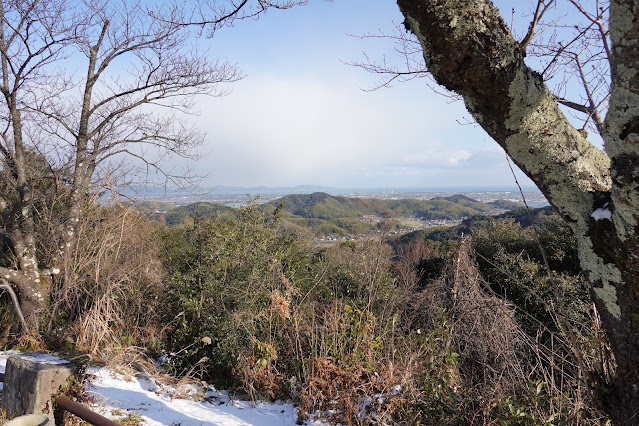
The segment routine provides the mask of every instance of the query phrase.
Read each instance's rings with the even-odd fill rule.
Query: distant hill
[[[147,213],[159,212],[163,212],[174,209],[175,207],[173,204],[165,202],[159,201],[150,201],[134,202],[126,201],[121,203],[132,208],[137,211]]]
[[[524,206],[525,205],[521,203],[508,200],[494,200],[496,201],[489,202],[487,203],[501,209],[507,210],[511,210],[516,209]]]
[[[262,208],[271,209],[281,205],[284,219],[301,226],[309,227],[317,236],[333,234],[341,235],[365,233],[376,227],[380,228],[398,226],[391,221],[395,218],[412,218],[416,220],[459,220],[478,214],[495,214],[505,210],[497,204],[482,203],[460,194],[447,197],[440,197],[429,200],[403,199],[384,199],[356,198],[341,196],[335,196],[321,192],[309,194],[300,194],[288,195],[265,204]],[[510,202],[502,200],[505,205]],[[380,225],[379,221],[387,221]],[[369,219],[374,216],[375,220]]]
[[[334,190],[335,188],[312,185],[299,185],[292,187],[274,187],[262,186],[248,187],[226,186],[217,186],[211,189],[211,192],[217,194],[275,194],[306,193]]]
[[[539,223],[542,221],[555,216],[555,212],[551,206],[546,207],[531,209],[529,214],[528,210],[524,207],[520,207],[494,216],[490,216],[482,214],[475,215],[463,220],[461,224],[455,226],[445,227],[436,227],[414,231],[394,238],[389,241],[393,246],[404,245],[416,241],[422,241],[426,240],[438,242],[444,242],[458,238],[462,235],[466,235],[470,233],[472,229],[487,225],[491,220],[512,219],[523,227],[527,227],[531,225],[530,217],[532,216],[534,222]]]
[[[359,217],[365,214],[371,214],[376,213],[363,201],[370,201],[361,199],[338,196],[333,196],[323,192],[316,192],[311,194],[299,194],[287,195],[281,198],[266,203],[266,205],[276,206],[281,204],[284,210],[293,215],[309,219],[317,219],[332,220],[338,218],[355,217]]]
[[[185,218],[204,218],[202,219],[212,218],[220,214],[233,214],[234,208],[221,204],[206,202],[198,202],[188,205],[174,208],[168,211],[163,214],[163,220],[170,225],[176,225],[184,223]]]
[[[255,194],[273,194],[280,195],[295,193],[307,193],[321,191],[334,191],[336,188],[313,185],[299,185],[291,187],[280,187],[258,186],[249,187],[231,186],[225,186],[221,185],[210,187],[168,187],[148,185],[133,185],[120,188],[117,191],[132,198],[145,197],[187,196],[199,194],[201,197],[208,194],[223,195],[232,194],[238,195]]]
[[[435,197],[430,201],[436,201],[443,200],[455,203],[460,205],[478,209],[481,209],[485,207],[485,203],[480,202],[461,194],[456,194],[451,196],[445,197]]]
[[[363,234],[373,231],[400,229],[398,220],[405,219],[415,222],[421,220],[441,220],[454,221],[472,217],[478,214],[497,214],[504,211],[503,206],[521,205],[502,200],[491,203],[483,203],[460,194],[447,197],[440,197],[429,200],[403,199],[380,199],[334,196],[324,192],[316,192],[309,194],[299,194],[287,195],[259,206],[263,211],[272,212],[279,206],[281,221],[309,229],[316,236]],[[221,204],[206,202],[199,202],[169,210],[154,216],[170,225],[177,225],[183,223],[189,218],[213,218],[222,214],[231,216],[234,209]]]
[[[276,205],[283,204],[283,209],[294,215],[306,218],[310,218],[331,220],[336,218],[359,217],[366,215],[376,215],[384,217],[403,216],[414,217],[420,219],[441,219],[456,220],[471,216],[478,213],[488,213],[495,212],[498,208],[497,206],[477,201],[462,195],[455,195],[448,197],[439,197],[429,200],[401,199],[396,200],[384,199],[353,198],[340,196],[334,196],[321,192],[310,194],[304,194],[288,195],[266,204]]]

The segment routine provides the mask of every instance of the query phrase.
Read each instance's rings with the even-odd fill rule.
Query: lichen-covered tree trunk
[[[469,111],[480,125],[500,144],[516,163],[538,186],[550,202],[570,225],[578,240],[581,265],[588,275],[593,300],[601,314],[618,366],[607,405],[609,412],[619,424],[639,424],[639,68],[639,52],[635,46],[639,39],[639,4],[638,0],[612,1],[609,21],[613,40],[612,91],[604,136],[606,153],[594,147],[569,123],[538,73],[526,66],[522,47],[513,37],[494,5],[489,0],[397,0],[408,30],[414,33],[421,44],[427,67],[438,83],[462,96]],[[598,209],[601,214],[595,219],[591,214]]]
[[[7,191],[8,187],[4,188],[7,193],[2,195],[0,205],[2,212],[2,219],[6,227],[6,237],[11,247],[17,268],[15,269],[0,267],[0,278],[2,282],[16,287],[20,295],[21,303],[21,313],[26,321],[26,329],[22,331],[35,337],[39,335],[39,317],[48,307],[51,288],[49,280],[41,275],[37,255],[32,189],[28,171],[27,150],[23,142],[22,118],[15,99],[15,93],[9,89],[6,76],[9,72],[9,68],[3,57],[2,64],[3,83],[0,89],[7,103],[14,143],[4,151],[4,166],[6,170],[5,184],[10,182],[13,188]],[[0,37],[0,52],[5,52],[4,38]]]

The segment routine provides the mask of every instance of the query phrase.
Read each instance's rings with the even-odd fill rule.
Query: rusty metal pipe
[[[98,426],[120,426],[119,424],[96,413],[80,404],[69,399],[63,396],[57,398],[55,402],[59,408],[63,409],[92,424]]]

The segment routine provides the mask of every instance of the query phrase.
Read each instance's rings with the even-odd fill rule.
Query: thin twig
[[[586,76],[583,69],[583,65],[580,59],[578,54],[574,58],[577,65],[582,83],[588,99],[590,108],[589,107],[590,112],[589,114],[592,118],[599,133],[603,135],[604,123],[596,107],[592,92]]]
[[[513,168],[508,153],[506,155],[507,162],[512,174],[516,184],[519,190],[524,204],[527,210],[528,216],[538,245],[547,271],[548,277],[552,280],[552,275],[547,256],[546,252],[541,243],[539,237],[536,227],[534,223],[532,214],[529,206],[526,200],[522,189],[519,183]]]
[[[534,37],[535,35],[535,30],[539,21],[543,16],[548,9],[554,2],[554,0],[549,1],[548,3],[544,4],[545,0],[538,0],[535,12],[527,33],[520,43],[520,50],[525,51],[527,47]]]
[[[559,312],[558,315],[553,311],[553,317],[560,328],[564,328],[571,343],[567,348],[572,351],[578,364],[578,372],[581,378],[586,370],[583,361],[584,357],[579,348],[579,342],[570,325],[567,320],[568,317],[565,311],[565,307],[561,303],[558,308]],[[530,208],[527,203],[521,187],[517,179],[509,157],[506,153],[507,161],[512,174],[517,185],[527,210],[536,241],[541,252],[548,276],[552,283],[554,280],[549,264],[546,252],[542,245],[535,225],[533,219]],[[561,319],[565,321],[563,324],[559,321]]]

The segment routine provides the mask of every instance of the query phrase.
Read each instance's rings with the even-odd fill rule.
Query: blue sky
[[[464,124],[469,118],[462,102],[455,102],[432,91],[423,80],[416,80],[371,92],[363,91],[376,83],[378,77],[342,62],[363,60],[363,51],[373,58],[400,59],[393,55],[393,45],[384,40],[365,40],[348,36],[392,31],[403,19],[393,0],[336,0],[332,2],[313,0],[308,5],[284,11],[272,10],[258,20],[245,21],[219,31],[214,39],[206,42],[212,54],[236,62],[246,75],[245,79],[232,85],[232,93],[223,98],[199,98],[198,103],[199,115],[192,120],[208,133],[207,156],[196,163],[196,169],[209,174],[209,185],[268,186],[290,186],[308,184],[343,187],[370,187],[515,186],[503,151],[480,127]],[[520,171],[517,177],[522,185],[534,186]]]

